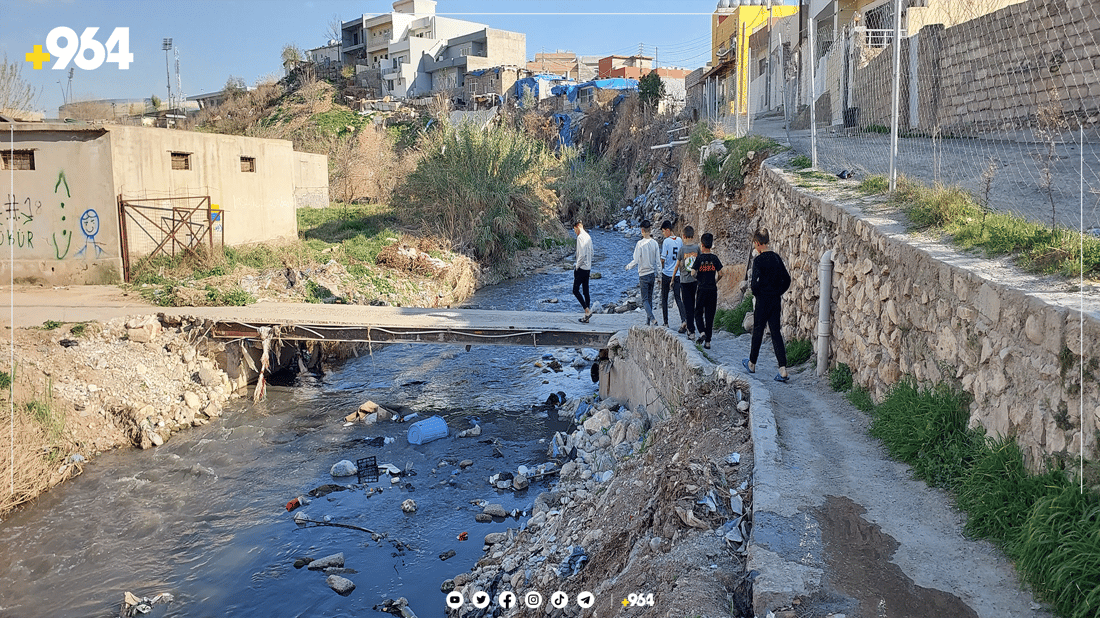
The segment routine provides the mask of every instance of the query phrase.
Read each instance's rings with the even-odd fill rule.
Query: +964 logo
[[[33,52],[25,53],[25,60],[33,64],[34,69],[41,69],[44,64],[54,60],[52,70],[63,70],[72,62],[78,68],[85,70],[95,70],[105,63],[116,63],[119,70],[127,70],[135,58],[129,50],[129,27],[115,27],[104,44],[95,38],[100,29],[96,27],[87,27],[79,36],[72,28],[61,26],[52,29],[47,35],[46,44],[47,53],[42,51],[42,45],[33,45]]]

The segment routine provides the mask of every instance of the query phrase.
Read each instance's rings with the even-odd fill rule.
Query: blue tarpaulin
[[[613,78],[609,79],[594,80],[578,84],[568,84],[552,87],[551,94],[555,96],[560,96],[564,94],[570,102],[575,102],[578,93],[581,89],[590,87],[602,90],[637,90],[638,86],[638,80],[620,78]]]
[[[565,80],[564,76],[549,74],[539,74],[534,76],[521,79],[517,81],[515,85],[517,98],[522,100],[525,88],[531,90],[537,100],[540,94],[540,82],[545,82]]]
[[[567,114],[561,113],[553,115],[554,120],[559,123],[559,135],[560,145],[568,147],[573,146],[573,129],[571,121],[571,117]]]

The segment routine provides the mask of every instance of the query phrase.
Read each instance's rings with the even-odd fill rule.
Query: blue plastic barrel
[[[449,432],[447,424],[443,418],[437,416],[433,416],[429,418],[415,423],[409,428],[407,435],[408,442],[411,444],[421,445],[435,440],[447,437]]]

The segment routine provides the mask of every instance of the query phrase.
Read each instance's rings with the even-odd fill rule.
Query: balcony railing
[[[857,28],[856,32],[862,35],[864,44],[868,47],[873,48],[881,48],[886,47],[892,43],[894,38],[894,29],[875,29]],[[902,30],[900,34],[902,38],[907,36],[906,30]]]

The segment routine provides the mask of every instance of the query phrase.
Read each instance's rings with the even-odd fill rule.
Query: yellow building
[[[770,6],[760,3],[768,0],[721,0],[712,17],[712,66],[716,67],[728,63],[735,63],[735,95],[729,98],[729,113],[744,113],[746,108],[749,82],[749,37],[755,32],[768,26],[770,16],[772,20],[798,14],[799,6],[775,3]]]

